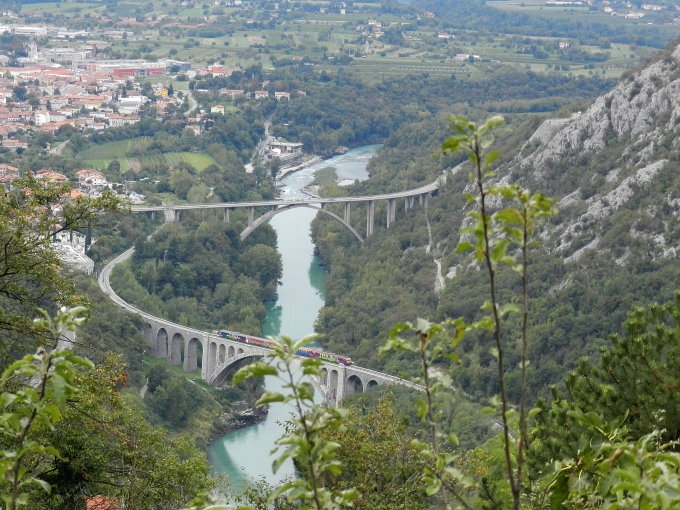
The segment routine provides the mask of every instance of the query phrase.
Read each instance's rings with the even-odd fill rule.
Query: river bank
[[[283,178],[292,173],[306,168],[323,160],[320,156],[316,155],[308,155],[303,158],[302,162],[296,165],[282,167],[278,172],[276,178],[276,185],[278,186],[282,185]]]
[[[233,402],[231,412],[222,413],[213,423],[212,429],[207,441],[208,446],[225,435],[241,429],[257,425],[265,421],[267,418],[269,406],[250,407],[245,401]]]

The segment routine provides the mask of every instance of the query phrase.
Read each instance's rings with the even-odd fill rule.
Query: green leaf
[[[523,310],[522,309],[519,305],[512,303],[508,303],[501,306],[499,312],[502,317],[510,313],[519,313]]]
[[[241,368],[235,373],[232,379],[232,385],[235,385],[240,382],[254,377],[273,376],[279,375],[277,369],[273,366],[261,361],[256,362]]]
[[[465,241],[461,241],[458,245],[456,249],[456,253],[463,253],[467,251],[475,250],[475,246],[469,242]]]
[[[487,153],[484,158],[484,165],[489,166],[493,164],[500,156],[500,152],[497,150],[492,150]],[[485,149],[491,144],[493,140],[489,139],[482,144],[482,148]]]
[[[425,490],[427,495],[432,496],[440,492],[442,484],[440,480],[437,478],[432,478],[430,485],[428,485]]]
[[[491,253],[491,259],[495,262],[500,261],[505,255],[506,250],[508,243],[509,245],[509,240],[503,239],[496,244],[493,249]]]
[[[269,392],[265,392],[257,401],[255,405],[260,406],[267,404],[278,402],[283,402],[286,400],[285,396],[277,392],[273,392],[267,391]]]
[[[567,499],[569,492],[568,480],[566,474],[560,473],[550,487],[550,506],[551,510],[559,510],[563,508],[563,504]]]

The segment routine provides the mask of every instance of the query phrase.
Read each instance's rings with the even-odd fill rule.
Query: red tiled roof
[[[117,501],[107,498],[103,496],[96,496],[86,499],[86,510],[121,510],[121,505]]]

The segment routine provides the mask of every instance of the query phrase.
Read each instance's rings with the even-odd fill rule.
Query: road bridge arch
[[[362,243],[363,239],[359,234],[351,225],[348,221],[336,214],[321,207],[306,203],[283,205],[267,212],[255,220],[243,230],[240,236],[241,241],[243,241],[258,227],[276,215],[289,210],[303,207],[313,209],[317,211],[322,212],[334,218],[342,224]]]

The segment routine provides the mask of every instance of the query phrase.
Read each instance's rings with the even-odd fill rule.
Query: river
[[[314,254],[314,247],[310,234],[310,225],[317,212],[309,208],[298,208],[275,216],[270,221],[277,234],[279,251],[282,257],[283,274],[276,304],[269,306],[263,329],[264,335],[284,335],[297,339],[314,332],[313,326],[319,310],[324,305],[325,273]],[[270,451],[282,433],[282,423],[289,418],[289,410],[285,405],[271,405],[266,420],[262,423],[228,433],[214,442],[207,453],[214,472],[226,474],[237,487],[246,477],[257,479],[264,478],[270,483],[276,483],[295,474],[291,463],[284,464],[274,476],[272,472]],[[318,163],[284,177],[280,194],[282,198],[305,198],[303,188],[313,181],[315,172],[322,168],[333,166],[340,180],[364,180],[368,178],[366,165],[378,146],[372,145],[353,149],[344,154]],[[266,388],[272,390],[277,389],[276,380],[267,377]]]

